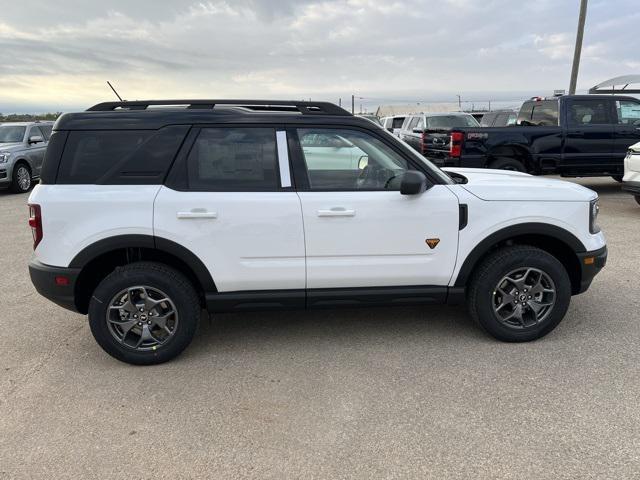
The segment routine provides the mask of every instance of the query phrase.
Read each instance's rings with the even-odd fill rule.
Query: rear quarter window
[[[63,184],[158,184],[162,182],[188,130],[187,126],[170,126],[156,131],[146,130],[72,131],[68,133],[58,172],[56,183]]]

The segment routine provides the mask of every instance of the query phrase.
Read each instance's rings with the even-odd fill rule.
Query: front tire
[[[513,171],[519,172],[526,173],[526,169],[523,163],[513,158],[501,157],[503,158],[498,158],[489,164],[489,168],[494,169]]]
[[[110,355],[123,362],[139,365],[159,364],[172,359],[178,355],[190,344],[197,329],[200,313],[200,303],[195,289],[186,277],[179,272],[163,264],[152,262],[138,262],[118,268],[101,281],[92,296],[89,306],[89,322],[92,333],[98,344]]]
[[[553,256],[541,249],[529,246],[507,246],[499,249],[487,257],[476,270],[471,280],[468,292],[468,308],[473,319],[485,330],[497,339],[508,342],[524,342],[541,338],[553,330],[564,317],[569,306],[571,294],[571,283],[565,267]]]
[[[31,172],[28,166],[24,163],[17,163],[14,167],[12,175],[11,191],[15,193],[25,193],[29,191],[32,185],[32,181]]]

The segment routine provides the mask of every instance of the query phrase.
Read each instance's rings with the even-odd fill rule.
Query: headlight
[[[600,208],[599,203],[599,197],[590,202],[589,227],[590,233],[593,234],[600,232],[600,228],[597,224],[597,219],[599,212]]]
[[[10,152],[0,152],[0,163],[5,163],[8,161],[11,154]]]

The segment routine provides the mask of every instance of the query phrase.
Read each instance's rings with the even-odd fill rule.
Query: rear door
[[[615,160],[620,160],[620,166],[624,158],[629,147],[640,140],[640,102],[633,100],[624,99],[615,101],[616,113],[616,118],[617,122],[615,126],[614,150]]]
[[[285,130],[272,126],[226,126],[208,126],[193,130],[178,157],[167,182],[159,191],[154,206],[154,236],[177,242],[195,254],[207,267],[219,292],[262,290],[305,289],[305,258],[301,208],[299,199],[292,187]]]
[[[562,164],[563,170],[573,173],[606,171],[615,166],[614,143],[614,132],[612,100],[603,98],[595,98],[589,99],[579,98],[575,99],[569,98],[565,101],[565,113],[566,117],[565,138],[562,156]],[[622,157],[617,163],[622,163]]]
[[[307,266],[307,288],[312,289],[368,287],[447,285],[453,271],[456,257],[458,237],[458,198],[444,185],[434,185],[420,195],[401,195],[399,189],[401,176],[406,170],[415,168],[410,161],[380,138],[370,132],[348,127],[309,127],[292,130],[303,145],[307,136],[320,134],[337,136],[347,139],[367,154],[368,164],[360,166],[351,176],[328,176],[323,165],[306,161],[305,151],[300,151],[296,156],[296,182],[303,209]],[[332,162],[327,162],[330,171],[334,169]],[[432,240],[433,248],[429,247],[427,240]]]

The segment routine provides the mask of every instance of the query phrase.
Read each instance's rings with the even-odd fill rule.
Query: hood
[[[464,176],[469,181],[461,186],[474,195],[484,200],[493,201],[572,201],[587,202],[597,197],[596,192],[575,183],[542,176],[533,176],[528,174],[512,171],[488,169],[456,168],[444,168],[445,171]]]
[[[635,153],[639,153],[640,151],[640,142],[638,142],[628,147],[628,149],[633,151]]]
[[[0,143],[0,151],[14,152],[15,151],[20,150],[24,147],[22,143]]]

